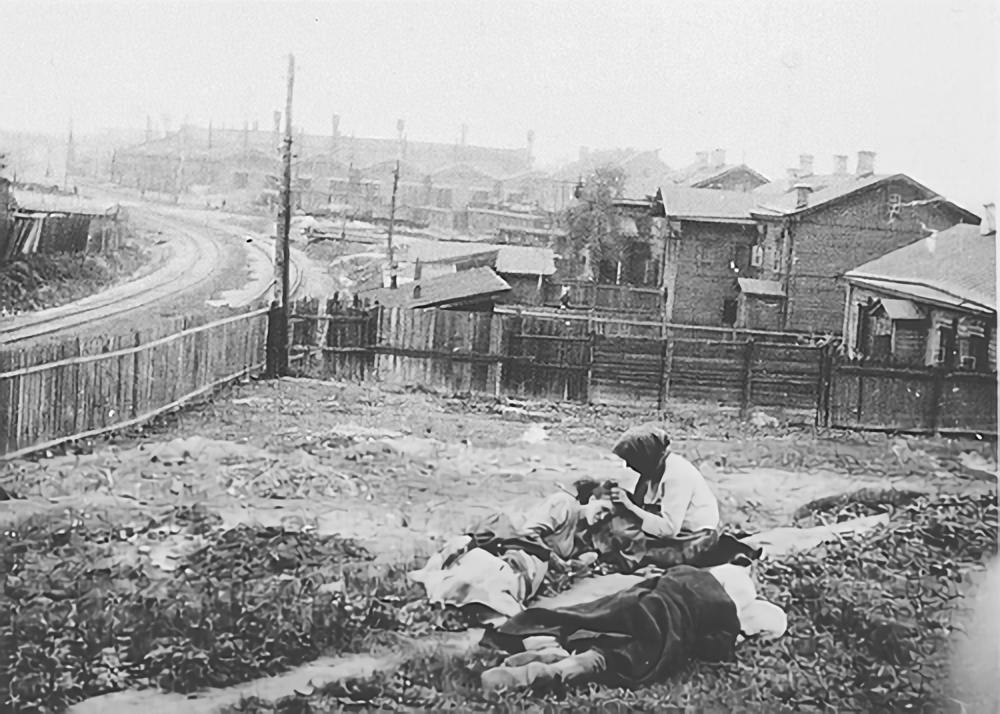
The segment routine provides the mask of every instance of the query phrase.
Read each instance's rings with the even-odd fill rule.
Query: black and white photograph
[[[624,0],[0,0],[0,714],[332,714],[338,712],[534,712],[1000,714],[996,197],[1000,194],[1000,5],[994,0]]]

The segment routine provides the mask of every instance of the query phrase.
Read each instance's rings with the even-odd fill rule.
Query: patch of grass
[[[785,608],[791,628],[783,638],[772,642],[748,641],[740,646],[736,662],[694,663],[671,681],[635,691],[580,686],[539,696],[520,694],[484,699],[479,686],[479,673],[500,660],[498,653],[482,652],[468,659],[436,654],[411,660],[395,673],[327,688],[320,696],[286,703],[314,712],[398,709],[413,710],[578,712],[583,711],[718,712],[865,711],[955,712],[957,706],[948,696],[949,644],[969,572],[982,566],[997,550],[997,495],[921,497],[898,509],[889,527],[864,534],[845,536],[842,540],[779,562],[769,560],[757,566],[762,595]],[[975,702],[965,702],[970,711],[978,711]]]
[[[133,245],[126,245],[114,252],[96,254],[82,253],[37,254],[28,256],[0,267],[0,316],[38,310],[61,305],[97,292],[109,286],[119,277],[133,273],[147,260],[145,252]]]
[[[208,545],[184,558],[177,570],[166,574],[144,560],[121,560],[123,550],[134,549],[131,532],[109,525],[97,526],[69,513],[60,519],[33,517],[0,535],[0,572],[3,576],[3,592],[0,596],[0,711],[59,711],[71,703],[108,691],[151,684],[183,693],[207,686],[223,686],[282,671],[320,655],[368,649],[379,644],[381,633],[429,630],[433,611],[417,602],[420,592],[403,574],[412,564],[374,566],[368,553],[350,540],[270,529],[241,528],[208,532]],[[175,522],[189,522],[192,530],[205,530],[205,521],[186,511]]]

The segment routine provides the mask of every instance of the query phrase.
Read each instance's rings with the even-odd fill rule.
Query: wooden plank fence
[[[626,285],[598,284],[587,281],[568,281],[556,282],[552,281],[545,284],[543,299],[544,305],[559,306],[563,287],[569,287],[569,303],[576,308],[585,308],[610,312],[627,312],[633,314],[645,313],[655,317],[661,314],[664,306],[663,292],[661,288]]]
[[[293,331],[293,353],[310,356],[299,365],[303,371],[317,376],[353,379],[369,377],[388,382],[418,384],[462,393],[469,392],[586,402],[664,405],[668,399],[709,400],[748,408],[756,403],[812,410],[816,404],[821,353],[818,347],[800,335],[685,326],[549,311],[460,312],[445,310],[385,309],[377,314],[329,303],[321,314],[314,303],[302,303],[295,311],[297,324]],[[303,323],[328,326],[326,330],[343,332],[348,342],[337,348],[343,358],[334,362],[320,358],[332,349],[320,331]],[[349,331],[354,324],[368,324],[367,331]],[[773,341],[756,341],[763,334]]]
[[[378,314],[330,304],[318,315],[315,306],[297,312],[298,320],[328,325],[326,334],[338,334],[337,348],[305,327],[296,327],[294,351],[310,355],[301,367],[317,376],[356,379],[368,378],[448,390],[549,399],[665,407],[670,400],[711,402],[739,406],[744,413],[756,406],[813,411],[818,426],[930,433],[934,432],[997,433],[997,375],[847,363],[834,356],[835,340],[809,335],[681,325],[552,310],[499,310],[493,313],[467,313],[444,310],[387,309]],[[327,357],[330,350],[336,350],[337,360]]]
[[[86,438],[142,422],[263,367],[266,341],[267,309],[259,309],[209,322],[186,318],[162,323],[159,327],[120,335],[58,341],[28,348],[8,347],[0,350],[0,458],[12,458],[73,440]]]
[[[820,381],[821,396],[817,412],[817,422],[825,426],[854,429],[922,433],[971,433],[996,435],[997,431],[997,374],[953,371],[942,368],[915,368],[839,361],[829,356],[825,361]]]

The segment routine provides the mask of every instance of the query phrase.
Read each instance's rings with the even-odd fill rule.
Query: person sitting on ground
[[[769,639],[781,636],[787,630],[787,616],[780,607],[759,599],[747,568],[728,564],[705,570],[681,565],[622,591],[585,603],[563,608],[530,608],[484,634],[481,645],[510,653],[502,665],[482,672],[481,683],[486,692],[551,684],[558,680],[568,683],[591,681],[612,686],[630,688],[662,681],[679,671],[692,659],[715,661],[730,659],[740,638],[754,636]]]
[[[569,567],[567,561],[578,558],[592,548],[586,537],[588,529],[612,513],[610,500],[588,497],[584,501],[561,491],[548,498],[529,513],[520,526],[516,526],[504,515],[500,514],[471,532],[453,538],[420,569],[409,574],[411,579],[424,585],[429,601],[459,607],[476,604],[508,617],[521,611],[525,603],[536,596],[550,571]]]
[[[640,475],[632,494],[617,485],[611,489],[611,498],[618,508],[618,517],[612,529],[614,544],[604,543],[602,548],[616,553],[619,567],[627,572],[648,564],[665,568],[683,564],[693,564],[719,542],[720,522],[718,502],[701,473],[691,462],[670,449],[670,438],[663,428],[655,424],[645,424],[628,430],[613,447],[613,452],[623,460],[628,467]]]

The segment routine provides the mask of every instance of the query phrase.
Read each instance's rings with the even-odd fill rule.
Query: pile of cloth
[[[737,643],[744,637],[778,638],[787,630],[787,616],[778,606],[758,598],[748,568],[729,564],[706,569],[680,565],[620,592],[586,603],[564,608],[529,608],[484,634],[483,645],[511,653],[503,665],[485,671],[482,675],[483,690],[512,689],[547,684],[559,679],[566,682],[591,681],[617,687],[635,687],[662,681],[681,670],[692,659],[716,661],[732,658]]]

